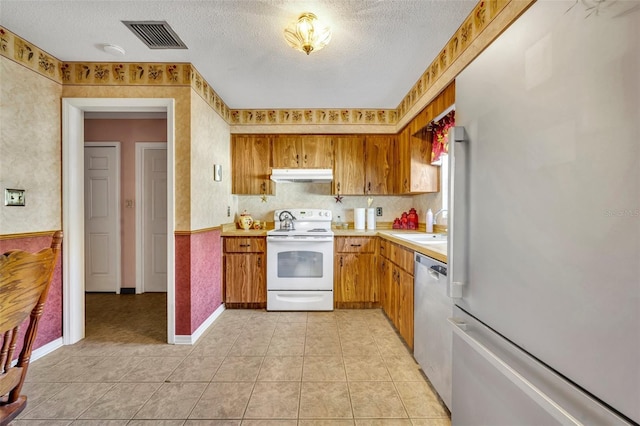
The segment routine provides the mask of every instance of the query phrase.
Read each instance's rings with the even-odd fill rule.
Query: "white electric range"
[[[274,211],[275,228],[267,233],[267,310],[274,311],[333,311],[333,268],[334,234],[331,229],[332,211],[323,209],[284,209]]]

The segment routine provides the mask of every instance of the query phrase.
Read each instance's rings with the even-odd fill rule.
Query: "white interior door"
[[[142,206],[143,215],[142,226],[142,243],[143,292],[167,292],[167,153],[166,148],[154,149],[143,149],[143,171]]]
[[[120,292],[120,246],[119,223],[119,147],[115,143],[110,146],[97,146],[89,144],[85,144],[84,161],[85,233],[85,291],[92,292]]]

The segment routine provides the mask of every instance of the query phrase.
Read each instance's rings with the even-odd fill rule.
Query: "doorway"
[[[121,283],[120,194],[120,147],[118,142],[94,143],[85,141],[84,158],[85,241],[85,292],[111,292],[120,293]]]
[[[136,197],[139,201],[136,205],[136,258],[139,259],[136,276],[136,293],[155,292],[167,292],[166,254],[167,234],[166,214],[167,208],[167,201],[166,197],[167,189],[167,152],[165,143],[139,142],[136,146]]]
[[[85,111],[100,112],[165,112],[167,118],[166,171],[167,175],[166,208],[167,235],[172,237],[174,230],[174,172],[175,168],[174,153],[175,103],[174,99],[151,98],[63,98],[62,105],[63,225],[65,236],[63,243],[63,343],[67,345],[75,343],[85,337],[85,301],[84,290],[85,284],[85,232],[84,211],[85,205],[83,172],[84,174],[84,115]],[[167,343],[175,343],[175,246],[173,238],[167,238],[166,250],[167,280]]]

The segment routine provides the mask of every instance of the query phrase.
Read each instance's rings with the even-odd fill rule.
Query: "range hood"
[[[275,182],[282,183],[308,182],[321,183],[326,183],[331,182],[333,178],[332,173],[332,169],[272,169],[272,173],[270,179]]]

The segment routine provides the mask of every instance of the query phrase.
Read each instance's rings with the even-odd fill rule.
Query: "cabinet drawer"
[[[336,237],[335,240],[335,252],[346,252],[369,253],[375,253],[375,238],[367,237]]]
[[[390,258],[391,254],[391,246],[393,244],[389,241],[383,238],[378,238],[379,251],[378,253],[382,256],[386,258]]]
[[[397,244],[381,238],[379,240],[379,252],[381,256],[386,258],[393,263],[411,275],[413,275],[414,263],[414,251],[403,247]]]
[[[391,250],[390,260],[411,275],[413,275],[414,271],[414,252],[392,242],[390,252]]]
[[[266,248],[266,238],[258,237],[248,238],[250,237],[224,237],[224,249],[226,253],[233,252],[265,252]]]

